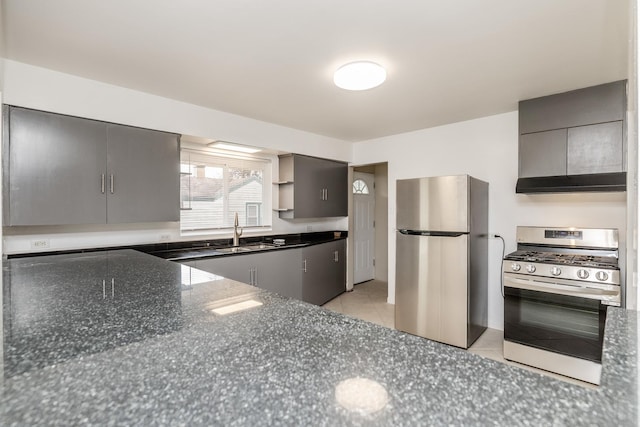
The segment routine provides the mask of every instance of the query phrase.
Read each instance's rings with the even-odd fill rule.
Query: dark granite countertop
[[[232,253],[233,252],[220,251],[220,248],[227,249],[232,248],[232,239],[213,239],[158,243],[116,247],[109,247],[30,253],[19,253],[7,255],[9,259],[40,256],[86,253],[92,253],[98,251],[111,251],[129,249],[133,249],[140,252],[151,254],[160,258],[177,261],[182,261],[212,257],[225,256],[232,256],[250,253],[255,253],[256,250],[278,250],[289,249],[346,239],[348,231],[321,231],[316,232],[284,234],[244,237],[240,239],[240,246],[250,245],[254,247],[253,251]],[[260,243],[268,245],[264,248],[259,248]],[[284,243],[275,244],[276,239]]]
[[[253,253],[257,251],[283,250],[324,243],[332,241],[346,239],[347,232],[332,232],[323,232],[281,235],[259,236],[240,239],[240,246],[252,247],[252,250],[245,252],[227,252],[223,251],[231,246],[229,239],[188,242],[182,242],[170,244],[163,248],[157,245],[135,248],[164,259],[176,261],[182,261],[223,256],[232,256]],[[285,243],[274,245],[275,239],[279,239]],[[267,244],[266,248],[260,245]]]
[[[497,362],[449,346],[348,317],[314,306],[131,250],[12,259],[3,263],[4,293],[4,376],[0,398],[1,425],[392,425],[637,425],[637,312],[611,308],[607,317],[602,383],[595,391]],[[388,403],[375,414],[353,413],[336,403],[336,386],[351,377],[373,380],[387,391]],[[227,315],[216,314],[212,310],[250,302],[257,306]]]

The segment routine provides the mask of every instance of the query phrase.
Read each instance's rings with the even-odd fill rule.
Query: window
[[[361,179],[356,179],[353,183],[353,194],[369,194],[369,190],[367,185],[365,181]]]
[[[181,231],[201,231],[232,228],[234,224],[234,215],[238,214],[240,227],[259,227],[270,226],[271,215],[266,215],[264,210],[270,209],[271,187],[270,183],[271,165],[268,160],[256,159],[245,159],[189,150],[181,150]]]
[[[246,226],[256,226],[261,224],[261,217],[260,212],[261,214],[260,208],[261,204],[253,202],[246,202]]]

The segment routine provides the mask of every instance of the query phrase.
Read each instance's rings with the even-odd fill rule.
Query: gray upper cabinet
[[[582,126],[568,129],[567,148],[569,155],[567,162],[567,175],[602,173],[620,172],[625,169],[623,151],[623,134],[622,121],[617,121],[587,126]]]
[[[107,219],[109,223],[157,222],[179,220],[179,148],[177,135],[156,131],[112,124],[107,124],[108,156],[107,167],[109,183]]]
[[[626,112],[626,81],[619,81],[601,85],[519,102],[519,171],[516,192],[525,193],[591,191],[624,191],[626,187],[626,134],[625,130]]]
[[[567,162],[567,129],[560,129],[558,130],[528,134],[520,136],[519,151],[519,177],[532,177],[566,175]]]
[[[605,84],[519,102],[519,129],[522,134],[594,124],[599,123],[624,120],[626,112],[626,81],[618,81]]]
[[[103,123],[43,112],[11,107],[5,110],[5,138],[4,163],[5,225],[16,225],[94,224],[106,222],[106,199],[101,187],[106,164],[106,129]]]
[[[280,156],[280,190],[280,218],[314,218],[347,216],[348,190],[348,172],[347,163],[295,154]]]
[[[59,225],[179,221],[179,144],[178,135],[16,107],[6,107],[5,111],[4,158],[4,194],[5,198],[4,225]]]

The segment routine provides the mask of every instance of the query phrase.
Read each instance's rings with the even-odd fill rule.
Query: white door
[[[354,221],[354,284],[359,283],[373,279],[375,275],[374,260],[375,238],[375,226],[374,221],[375,209],[374,178],[373,174],[358,172],[354,172],[352,189]]]

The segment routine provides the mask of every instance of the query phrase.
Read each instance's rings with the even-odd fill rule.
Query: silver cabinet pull
[[[111,295],[113,299],[114,296],[114,278],[112,278],[111,281]]]
[[[106,299],[106,282],[103,278],[102,282],[103,292],[103,299]]]
[[[325,191],[325,199],[323,200],[328,201],[328,189],[323,190]]]
[[[105,173],[101,174],[101,193],[104,194],[105,192]]]
[[[258,286],[258,272],[257,267],[254,267],[254,285],[257,286]]]
[[[112,174],[110,174],[110,193],[113,194],[114,194],[114,175]]]
[[[334,251],[334,262],[339,262],[339,253],[338,251]]]
[[[306,258],[303,262],[303,270],[305,274],[307,271],[307,261]]]

